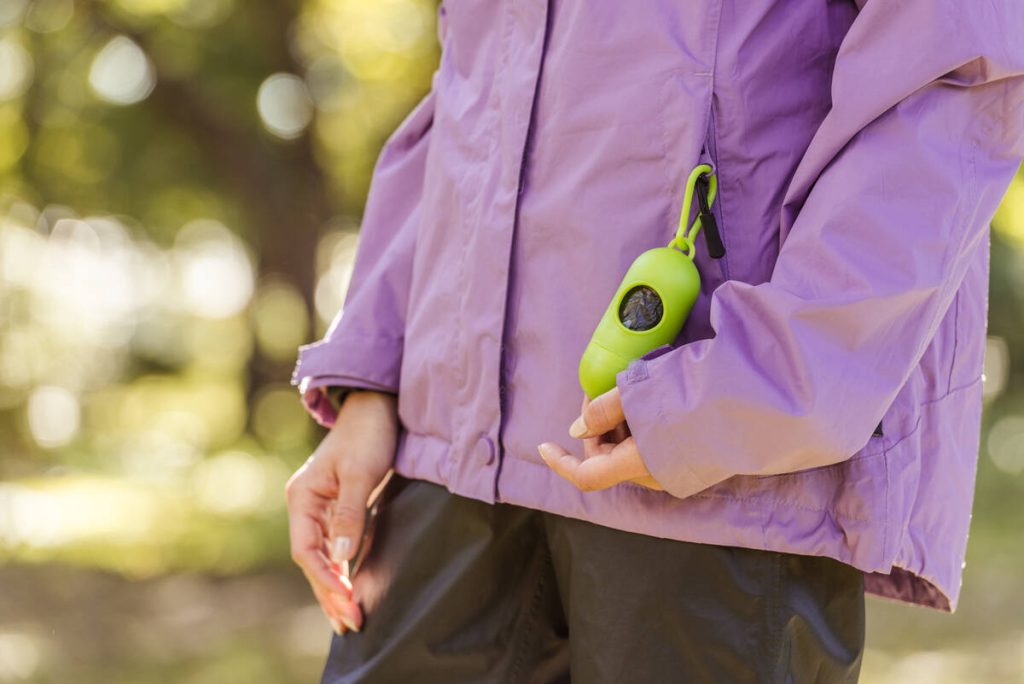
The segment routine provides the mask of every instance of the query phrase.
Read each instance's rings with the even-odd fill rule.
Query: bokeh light
[[[0,26],[6,26],[14,24],[20,21],[23,13],[28,3],[28,0],[4,0],[0,5]]]
[[[257,106],[259,114],[267,130],[282,139],[292,139],[298,137],[307,127],[313,119],[313,103],[304,81],[293,74],[277,73],[270,76],[260,85],[257,96]]]
[[[231,14],[235,7],[235,0],[181,0],[169,13],[169,17],[176,23],[184,27],[192,29],[207,29],[215,26],[226,20]]]
[[[124,36],[118,36],[111,39],[97,54],[93,61],[89,74],[89,81],[95,93],[105,101],[119,105],[130,105],[144,100],[152,91],[155,86],[156,76],[149,59],[137,43]]]
[[[0,100],[12,99],[21,95],[31,82],[33,75],[33,62],[29,53],[18,43],[10,39],[1,39],[0,44]]]
[[[284,383],[268,385],[259,392],[255,399],[252,415],[253,430],[256,436],[267,449],[278,452],[287,452],[295,449],[307,441],[311,427],[308,415],[295,399],[295,388]]]
[[[27,127],[21,118],[17,110],[12,107],[0,105],[0,137],[4,144],[0,146],[0,174],[14,169],[28,148],[29,142],[29,133]]]
[[[989,433],[987,442],[988,452],[993,464],[1001,471],[1010,475],[1017,475],[1024,472],[1024,416],[1016,415],[1009,415],[1001,418],[993,425]]]
[[[329,321],[343,309],[343,304],[352,275],[355,257],[358,246],[358,233],[346,230],[337,230],[329,233],[321,240],[317,253],[317,261],[320,272],[315,294],[315,305],[318,316],[322,322]]]
[[[1004,391],[1009,377],[1010,349],[1005,339],[997,336],[988,336],[986,343],[986,348],[984,357],[983,380],[983,396],[986,401],[991,401],[1000,395]]]
[[[0,631],[0,682],[15,682],[28,680],[35,674],[41,659],[40,647],[36,639],[24,633]]]
[[[177,236],[175,244],[175,261],[179,270],[184,303],[190,312],[200,316],[220,318],[237,314],[247,306],[252,295],[254,286],[252,265],[247,250],[241,240],[222,224],[213,220],[203,219],[191,222],[182,228]]]
[[[273,279],[262,282],[253,309],[256,339],[267,357],[284,360],[294,359],[296,348],[307,339],[309,332],[309,323],[305,301],[296,287],[279,279]]]
[[[74,0],[32,0],[24,17],[24,24],[28,29],[40,33],[53,33],[64,29],[72,19],[75,11],[75,5]]]
[[[289,473],[279,461],[265,457],[261,458],[243,451],[228,451],[216,455],[204,461],[194,470],[191,490],[201,508],[221,515],[245,515],[257,512],[279,509],[283,506],[280,494]]]
[[[62,446],[71,441],[78,432],[80,424],[80,407],[76,396],[66,389],[54,386],[42,386],[37,388],[29,395],[28,406],[28,423],[33,436],[40,446],[50,448]]]

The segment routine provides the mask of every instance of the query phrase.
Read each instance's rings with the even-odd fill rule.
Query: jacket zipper
[[[701,231],[704,235],[709,255],[715,259],[721,259],[725,254],[725,248],[714,215],[711,210],[708,202],[709,182],[705,174],[697,178],[696,188],[699,207],[699,215],[701,222]]]

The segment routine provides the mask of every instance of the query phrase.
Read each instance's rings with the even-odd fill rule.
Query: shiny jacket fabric
[[[374,170],[352,280],[344,306],[321,341],[302,346],[292,380],[311,414],[328,427],[336,415],[326,387],[367,387],[396,392],[402,426],[395,470],[478,500],[507,502],[658,537],[832,557],[865,571],[866,591],[948,611],[957,607],[979,443],[990,220],[1024,154],[1024,4],[1011,0],[969,4],[960,0],[861,1],[683,0],[447,0],[438,11],[442,56],[429,93],[388,140]],[[712,260],[701,237],[695,258],[703,281],[698,302],[677,341],[648,354],[617,376],[628,424],[662,493],[629,483],[585,494],[552,472],[540,459],[536,445],[553,439],[581,456],[582,445],[566,434],[582,403],[576,367],[590,335],[631,260],[648,248],[666,245],[674,233],[687,174],[698,162],[714,163],[720,183],[714,209],[727,254]]]

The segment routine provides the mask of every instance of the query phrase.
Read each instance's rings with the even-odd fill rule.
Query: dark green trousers
[[[624,532],[573,519],[506,504],[492,505],[454,495],[441,486],[394,475],[382,494],[371,550],[352,580],[365,615],[363,631],[333,638],[322,682],[424,683],[673,682],[852,682],[858,679],[864,643],[864,593],[862,572],[832,559],[675,541]]]

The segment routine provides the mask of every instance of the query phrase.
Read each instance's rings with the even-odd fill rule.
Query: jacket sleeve
[[[647,355],[616,376],[627,422],[650,473],[671,494],[683,498],[738,474],[780,474],[844,461],[865,446],[884,413],[919,362],[964,277],[970,261],[986,239],[988,225],[1024,154],[1024,3],[1015,0],[965,3],[960,0],[865,0],[838,52],[832,78],[832,107],[800,161],[783,202],[780,253],[769,282],[754,285],[734,280],[723,283],[713,294],[709,319],[716,336]]]
[[[290,383],[297,385],[304,406],[319,424],[330,428],[336,418],[338,404],[348,389],[361,388],[397,393],[403,345],[403,336],[419,217],[419,209],[434,110],[434,94],[431,90],[418,104],[386,141],[375,166],[366,203],[352,275],[344,302],[321,340],[300,346]]]

